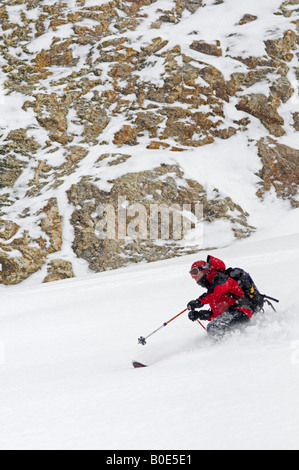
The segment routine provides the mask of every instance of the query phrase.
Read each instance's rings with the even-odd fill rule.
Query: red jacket
[[[226,268],[225,264],[219,259],[209,256],[210,270],[206,276],[205,285],[208,289],[208,292],[199,297],[200,302],[205,305],[209,304],[213,314],[208,318],[211,320],[221,315],[232,305],[236,304],[235,308],[244,312],[247,316],[251,317],[252,313],[251,309],[240,306],[236,303],[238,299],[246,297],[238,283],[224,272],[223,272]]]

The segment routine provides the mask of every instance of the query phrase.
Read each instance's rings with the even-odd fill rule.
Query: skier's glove
[[[196,321],[197,319],[202,320],[208,320],[211,314],[211,311],[209,310],[203,310],[199,311],[191,310],[190,311],[188,314],[189,319],[192,321]]]
[[[193,310],[197,308],[202,308],[203,306],[202,302],[198,299],[194,300],[192,300],[188,303],[187,308],[191,310]]]
[[[190,310],[188,314],[189,319],[192,321],[196,321],[199,317],[199,312],[194,310]]]

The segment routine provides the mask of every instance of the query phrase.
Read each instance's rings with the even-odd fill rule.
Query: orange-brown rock
[[[264,126],[268,129],[270,133],[277,137],[281,136],[285,134],[285,132],[283,128],[284,122],[283,118],[278,114],[277,109],[279,102],[280,101],[276,102],[270,98],[269,98],[262,94],[252,94],[241,99],[235,107],[239,110],[244,111],[254,116],[260,120]]]
[[[207,43],[203,41],[195,41],[191,44],[190,48],[196,51],[207,55],[218,56],[222,56],[222,50],[220,46],[220,41],[216,40],[215,44]]]
[[[185,250],[171,243],[163,246],[152,243],[114,241],[109,244],[100,242],[95,233],[97,204],[107,201],[113,204],[122,191],[129,194],[131,203],[186,201],[191,197],[204,203],[204,220],[208,223],[220,218],[229,221],[236,236],[247,236],[253,229],[247,225],[247,215],[228,197],[217,196],[210,202],[198,182],[189,180],[182,186],[187,177],[176,166],[129,174],[108,182],[112,192],[100,190],[108,183],[101,179],[111,167],[119,164],[118,175],[130,158],[127,146],[140,145],[140,155],[149,152],[146,162],[157,153],[166,153],[175,161],[178,156],[174,153],[193,149],[195,159],[198,147],[212,143],[217,139],[229,139],[237,133],[252,137],[257,118],[265,127],[259,129],[266,136],[256,149],[262,162],[260,195],[274,187],[279,197],[288,198],[295,207],[298,200],[295,188],[298,183],[296,151],[273,140],[269,136],[280,137],[285,133],[299,131],[299,115],[291,98],[296,98],[299,69],[295,61],[299,42],[298,0],[284,0],[276,10],[275,30],[268,29],[266,37],[256,37],[261,55],[251,56],[245,52],[233,57],[233,50],[242,50],[243,35],[264,19],[247,13],[246,4],[235,19],[234,32],[228,33],[224,48],[216,33],[207,40],[203,40],[199,26],[190,32],[188,45],[179,38],[169,40],[167,29],[190,19],[197,9],[213,8],[216,14],[224,0],[212,0],[209,5],[203,0],[178,0],[174,2],[159,2],[155,0],[109,0],[94,2],[84,0],[47,2],[36,0],[2,0],[0,7],[0,50],[4,92],[9,102],[16,104],[15,117],[0,129],[0,254],[4,268],[0,281],[8,284],[21,282],[42,267],[67,245],[62,244],[64,226],[59,209],[62,200],[65,206],[65,189],[73,185],[68,192],[69,204],[74,205],[71,223],[74,227],[74,254],[88,261],[89,265],[97,270],[107,269],[143,259],[150,261],[180,254]],[[64,254],[48,266],[47,281],[66,277],[72,272],[68,262],[63,266]],[[254,93],[265,85],[266,92]],[[45,45],[50,37],[51,46]],[[230,108],[237,103],[237,109]]]
[[[72,278],[74,277],[73,267],[71,262],[63,260],[57,259],[49,262],[47,268],[48,273],[43,282],[46,283],[61,280]]]
[[[69,40],[56,44],[54,40],[49,50],[44,50],[37,54],[35,61],[36,69],[37,71],[44,68],[55,66],[61,66],[68,67],[76,65],[79,59],[74,59],[72,52],[69,48],[72,42],[70,38]]]
[[[43,209],[38,213],[45,216],[41,218],[40,224],[42,229],[49,237],[50,244],[47,250],[49,254],[60,250],[62,243],[62,231],[61,224],[62,218],[59,214],[58,204],[56,198],[51,198]]]
[[[136,129],[129,125],[125,125],[115,134],[114,138],[113,143],[118,146],[127,145],[136,145],[137,143],[137,138],[138,132]]]
[[[289,52],[296,49],[296,32],[289,30],[284,33],[283,37],[278,39],[272,40],[266,40],[265,43],[267,54],[274,59],[278,59],[287,61],[291,61],[293,57],[293,53]]]
[[[296,131],[299,131],[299,112],[295,112],[294,114],[293,112],[293,121],[294,121],[293,125]]]
[[[243,25],[256,20],[258,16],[250,14],[245,14],[240,20],[238,24],[241,25]]]
[[[215,187],[213,200],[208,199],[203,186],[191,179],[183,180],[184,175],[181,169],[176,165],[167,165],[163,164],[153,170],[126,174],[110,182],[112,186],[109,192],[99,190],[96,185],[83,178],[77,185],[73,184],[67,193],[70,202],[74,207],[71,221],[74,227],[75,234],[73,244],[73,248],[78,257],[86,260],[92,270],[103,271],[111,266],[118,268],[130,262],[137,262],[141,259],[150,262],[197,251],[196,247],[181,246],[174,237],[174,232],[177,228],[173,212],[179,217],[184,204],[189,206],[189,210],[195,215],[201,217],[207,222],[212,222],[220,218],[233,223],[233,230],[237,238],[247,237],[255,229],[247,224],[248,214],[228,197],[223,198]],[[108,217],[105,207],[109,206],[111,212],[109,217],[113,227],[113,237],[99,237],[99,232],[97,228],[103,214]],[[158,217],[154,219],[150,218],[154,207],[170,209],[170,218],[165,221]],[[137,229],[134,237],[127,236],[130,225]],[[202,203],[203,214],[196,214],[195,207]],[[154,222],[157,230],[156,237],[150,236]],[[119,197],[124,199],[126,210],[121,214],[122,208]],[[135,220],[142,213],[142,227]],[[179,236],[183,236],[183,221],[179,228]],[[166,235],[166,243],[161,244],[162,234]],[[124,226],[120,227],[120,220],[124,221]],[[103,212],[97,209],[105,208]]]
[[[258,153],[261,159],[263,166],[258,175],[262,180],[261,187],[258,193],[259,197],[263,195],[265,191],[270,190],[273,186],[278,196],[290,200],[292,205],[299,208],[298,194],[299,184],[299,150],[280,144],[272,138],[267,139],[261,139],[258,143]]]
[[[19,225],[13,222],[4,220],[0,220],[0,238],[5,239],[3,240],[8,240],[13,237],[17,233],[19,229]]]

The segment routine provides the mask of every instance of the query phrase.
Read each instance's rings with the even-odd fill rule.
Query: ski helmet
[[[209,269],[209,264],[205,261],[200,260],[195,262],[194,262],[191,267],[190,271],[189,271],[192,277],[195,278],[203,271],[208,271]]]

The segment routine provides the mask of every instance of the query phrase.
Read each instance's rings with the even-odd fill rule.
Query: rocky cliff
[[[299,64],[299,0],[267,1],[260,7],[233,0],[121,1],[67,0],[63,1],[3,0],[0,7],[0,78],[2,88],[0,98],[0,282],[7,285],[20,283],[39,270],[45,282],[75,276],[77,262],[96,272],[145,260],[151,261],[193,252],[209,247],[210,240],[187,243],[188,238],[159,238],[121,236],[100,239],[97,228],[101,218],[98,207],[109,207],[118,218],[120,197],[130,206],[138,204],[149,214],[152,206],[172,206],[179,212],[189,206],[190,232],[202,223],[217,229],[216,222],[230,227],[233,237],[248,237],[255,229],[248,208],[241,205],[234,191],[219,189],[211,170],[208,175],[191,169],[211,165],[207,151],[221,153],[222,146],[242,141],[252,156],[252,164],[244,160],[247,173],[251,172],[257,204],[262,204],[268,192],[298,208],[299,156],[297,133],[299,129],[298,94]],[[242,179],[242,149],[237,161],[227,172],[232,187],[235,180]],[[135,218],[126,211],[126,226]],[[195,212],[195,205],[203,205],[200,217]],[[220,245],[223,241],[214,237],[210,242]]]

